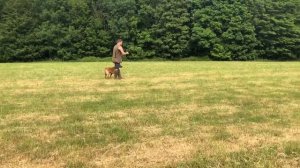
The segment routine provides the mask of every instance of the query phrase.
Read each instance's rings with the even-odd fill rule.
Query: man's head
[[[118,39],[117,42],[118,45],[123,45],[123,40],[122,39]]]

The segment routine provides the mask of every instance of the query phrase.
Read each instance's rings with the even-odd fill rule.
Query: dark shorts
[[[120,63],[114,63],[115,65],[115,69],[119,69],[123,67],[122,66]]]

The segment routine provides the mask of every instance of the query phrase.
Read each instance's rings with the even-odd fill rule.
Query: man
[[[120,68],[122,68],[121,64],[122,62],[122,57],[123,57],[129,54],[128,52],[124,52],[123,46],[123,42],[122,39],[118,39],[117,42],[118,43],[114,46],[113,51],[112,62],[113,62],[115,66],[115,70],[114,75],[115,79],[122,79],[121,72],[120,73]]]

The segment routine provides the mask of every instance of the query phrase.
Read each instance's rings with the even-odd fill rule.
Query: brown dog
[[[105,75],[105,79],[107,79],[112,78],[110,77],[114,74],[115,70],[115,67],[106,67],[104,70]]]

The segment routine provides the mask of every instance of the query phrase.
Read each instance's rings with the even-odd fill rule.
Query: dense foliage
[[[138,59],[159,57],[169,59],[177,59],[192,56],[200,57],[207,56],[214,60],[253,60],[259,58],[278,60],[295,60],[300,59],[300,0],[294,0],[212,0],[107,0],[0,0],[0,62],[50,60],[56,59],[61,60],[73,60],[88,56],[106,57],[111,55],[111,49],[116,39],[120,37],[124,39],[126,48],[131,52],[130,59]]]

